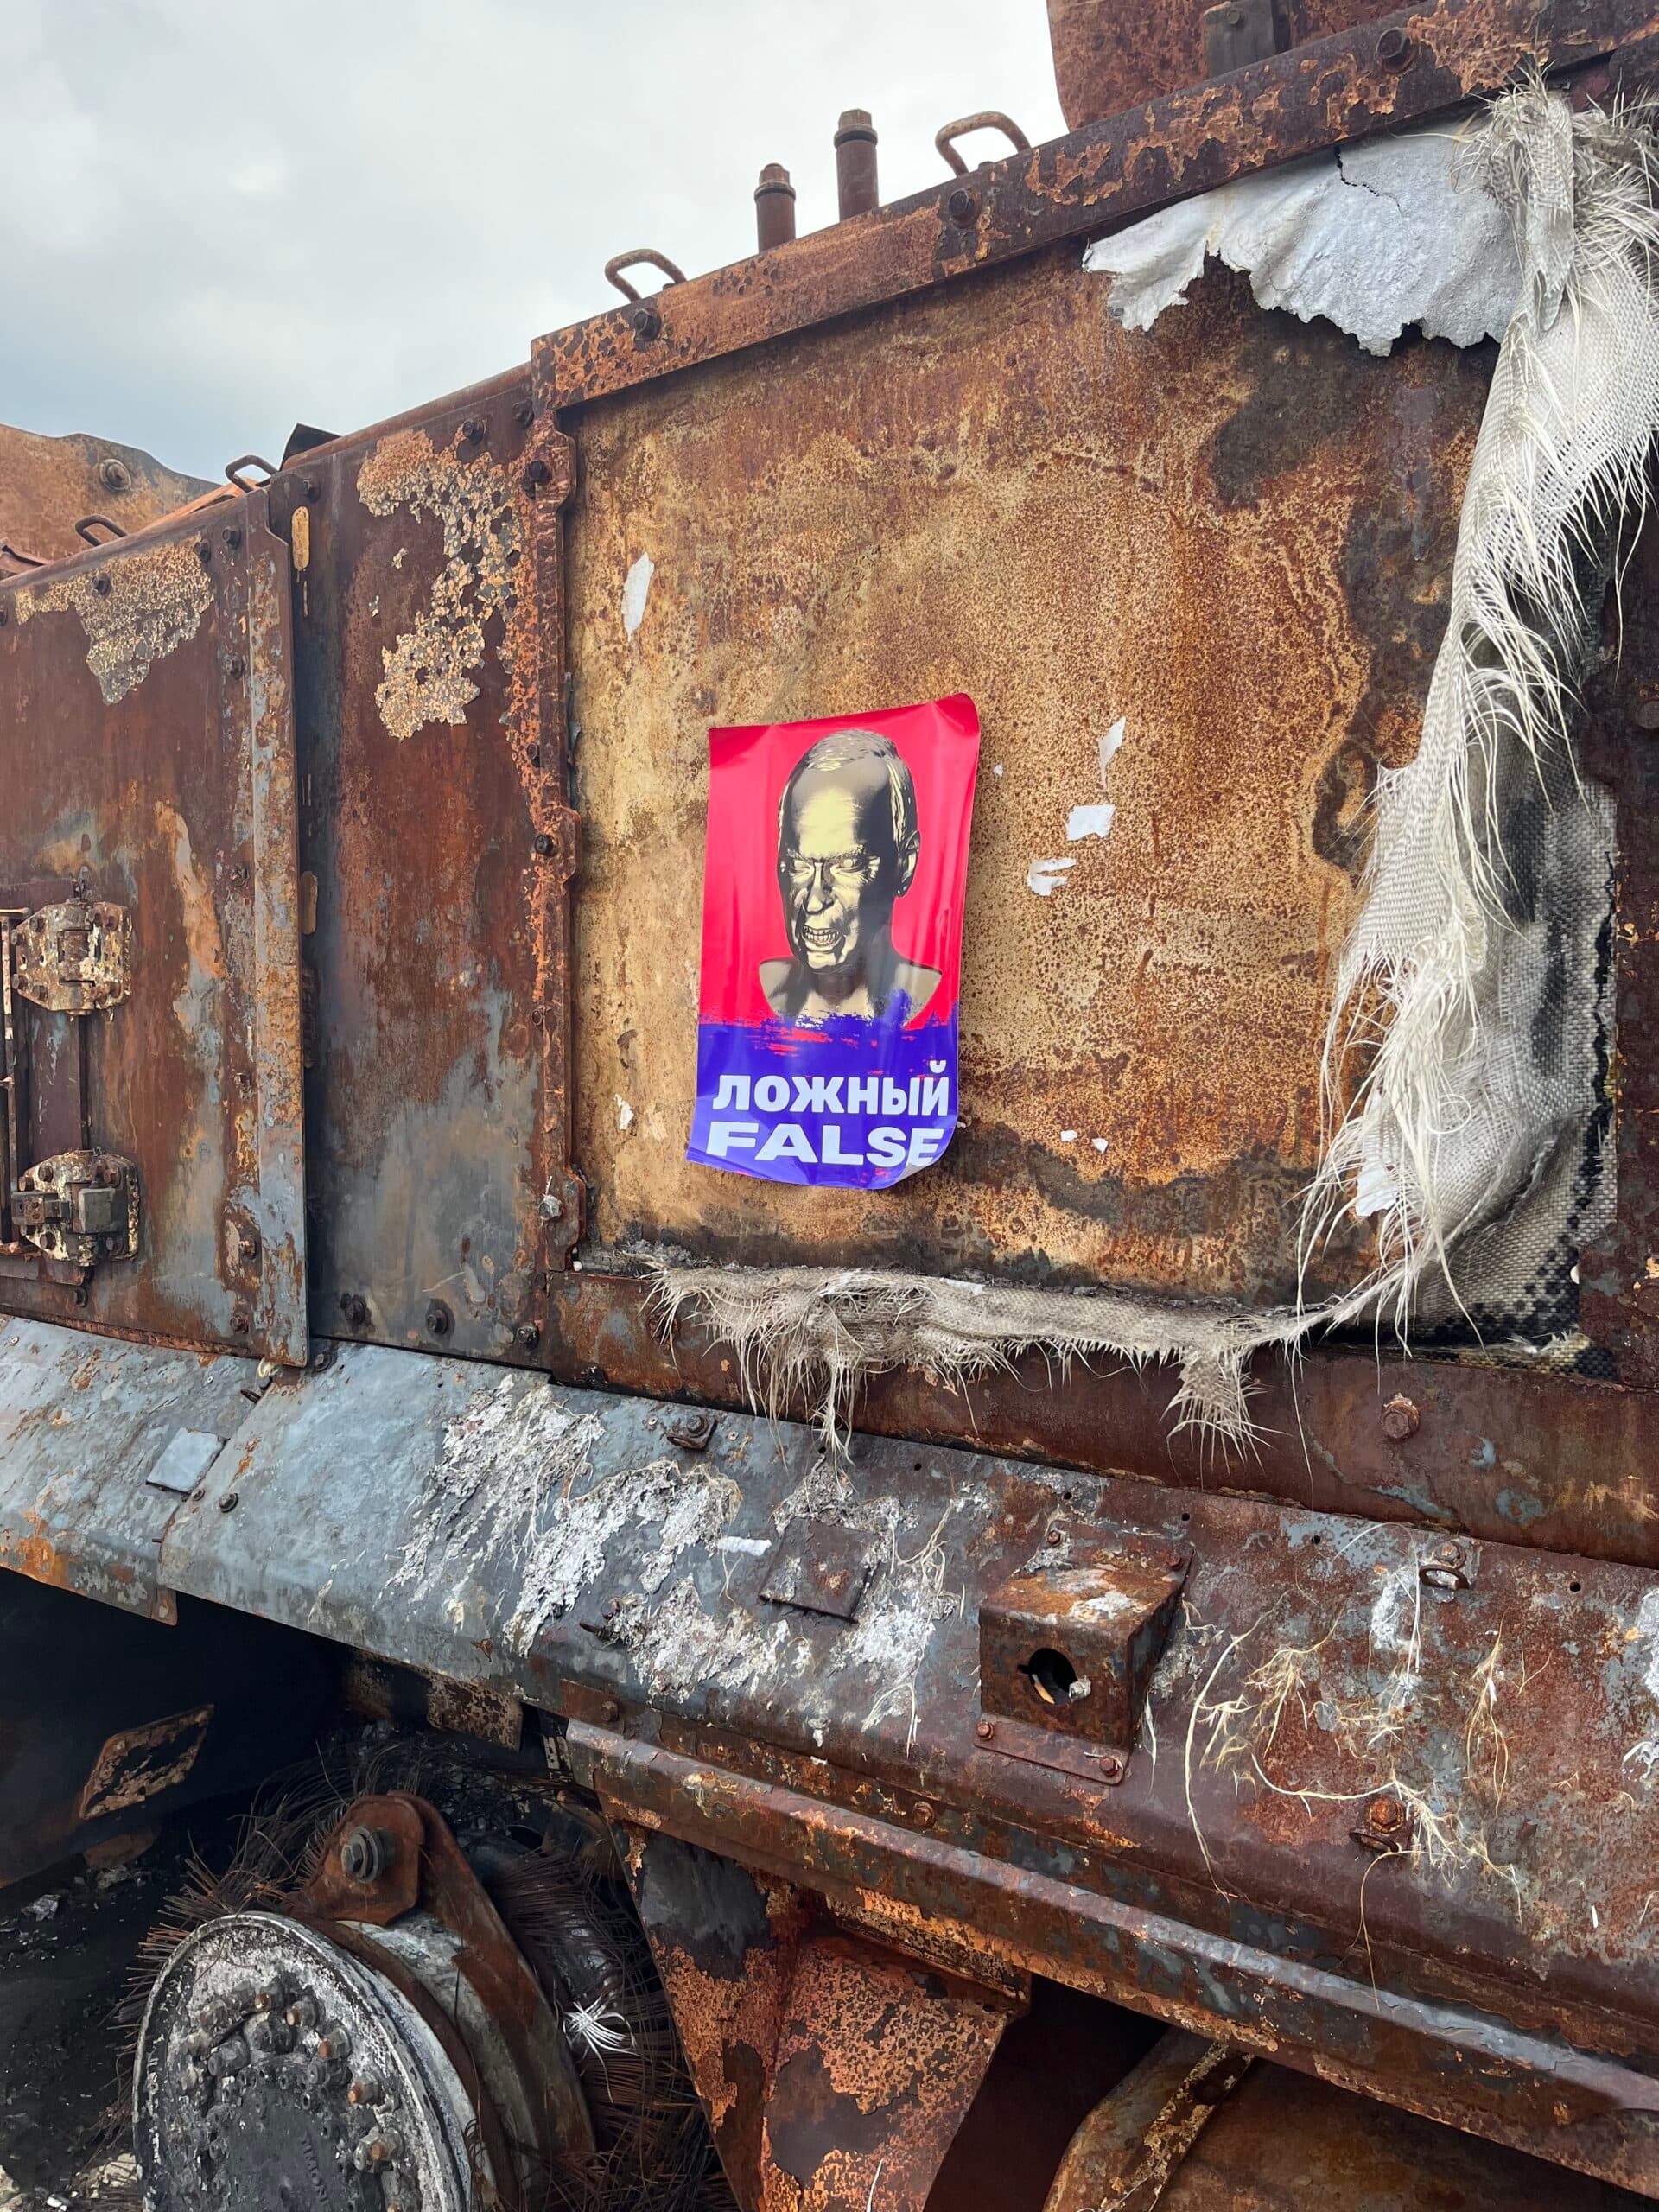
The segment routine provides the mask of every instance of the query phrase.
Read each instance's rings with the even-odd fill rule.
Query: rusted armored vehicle
[[[946,126],[938,188],[883,205],[869,118],[842,118],[840,224],[797,239],[787,175],[762,175],[758,254],[701,279],[620,256],[620,305],[535,342],[528,365],[350,437],[308,431],[217,488],[67,475],[0,588],[0,1885],[237,1790],[269,1786],[246,1851],[158,1936],[132,2069],[137,2170],[156,2212],[486,2206],[1119,2207],[1595,2204],[1659,2196],[1659,1164],[1655,1039],[1659,544],[1642,525],[1654,413],[1652,0],[1049,3],[1067,137],[1033,148],[1001,117]],[[760,1109],[815,1091],[780,1073],[718,1077],[747,1173],[689,1158],[717,936],[698,937],[716,863],[708,733],[836,724],[944,700],[981,732],[960,957],[956,1128],[896,1181],[768,1177]],[[846,959],[860,887],[886,880],[891,954],[930,802],[887,765],[890,826],[811,849],[792,781],[754,817],[773,1009]],[[931,1097],[874,1075],[823,1102],[912,1116]],[[909,991],[949,981],[904,938]]]

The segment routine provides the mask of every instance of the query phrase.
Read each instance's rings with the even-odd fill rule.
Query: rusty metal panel
[[[1370,27],[1319,40],[976,170],[967,188],[955,181],[903,200],[543,337],[533,351],[538,393],[551,406],[597,397],[1039,249],[1062,238],[1086,238],[1131,216],[1295,157],[1389,129],[1500,89],[1529,68],[1569,69],[1611,58],[1611,80],[1645,84],[1655,66],[1659,11],[1643,0],[1431,0]]]
[[[1295,1292],[1297,1198],[1318,1152],[1319,1054],[1335,959],[1356,905],[1363,804],[1378,764],[1409,758],[1440,632],[1462,484],[1484,402],[1491,356],[1420,343],[1376,361],[1336,331],[1258,310],[1241,279],[1214,274],[1148,335],[1125,335],[1109,317],[1108,290],[1065,250],[589,408],[572,418],[582,461],[571,525],[571,637],[585,859],[578,907],[578,1135],[596,1256],[675,1251],[756,1262],[902,1264],[1044,1281],[1112,1281],[1277,1300]],[[684,1163],[694,1077],[708,724],[838,714],[961,690],[976,697],[985,732],[964,939],[961,1128],[940,1168],[884,1192],[782,1188]],[[1109,836],[1068,843],[1069,810],[1104,799],[1116,809]],[[1076,861],[1058,890],[1038,896],[1029,871],[1052,855]],[[652,562],[642,618],[624,621],[624,581]]]
[[[1147,0],[1132,12],[1112,0],[1047,0],[1050,34],[1061,107],[1069,128],[1074,130],[1205,79],[1209,75],[1201,20],[1212,0]],[[1392,12],[1386,0],[1274,0],[1281,49],[1375,22]]]
[[[0,577],[75,556],[85,549],[74,526],[85,518],[99,517],[130,535],[217,488],[207,481],[171,470],[137,448],[79,434],[53,438],[0,425]]]
[[[1643,1841],[1659,1772],[1659,1593],[1653,1573],[1498,1545],[1453,1545],[1419,1530],[866,1439],[838,1471],[802,1427],[728,1414],[700,1449],[672,1443],[663,1404],[557,1388],[541,1377],[364,1345],[268,1392],[166,1532],[161,1580],[182,1593],[297,1625],[372,1655],[598,1723],[692,1810],[677,1832],[817,1888],[857,1822],[878,1827],[849,1889],[868,1932],[933,1956],[931,1923],[965,1947],[994,1928],[1008,1961],[1211,2033],[1338,2055],[1343,2080],[1421,2094],[1430,2114],[1545,2126],[1554,2101],[1577,2117],[1649,2094],[1612,2061],[1659,2048],[1651,1856]],[[980,1607],[1011,1575],[1058,1573],[1126,1543],[1155,1543],[1192,1561],[1132,1751],[1083,1775],[1032,1759],[980,1692]],[[776,1537],[805,1513],[874,1535],[878,1560],[853,1621],[766,1601]],[[1603,2056],[1541,2078],[1538,2037]],[[1464,2081],[1458,2051],[1472,2038],[1500,2068],[1495,2080]],[[895,1837],[917,1845],[916,1864],[888,1880]],[[702,1796],[673,1779],[677,1761],[713,1778]]]
[[[560,504],[568,484],[569,450],[549,422],[532,429],[523,383],[470,394],[394,426],[302,455],[271,493],[295,551],[308,1026],[308,1145],[315,1293],[321,1324],[340,1333],[496,1358],[530,1357],[541,1338],[547,1270],[581,1229],[581,1192],[568,1174],[564,1068],[566,883],[575,857],[563,770]]]
[[[810,1903],[786,1885],[761,1883],[734,1864],[658,1834],[623,1830],[623,1862],[680,2031],[688,2064],[715,2133],[726,2177],[743,2212],[857,2212],[922,2206],[1011,2018],[1024,2005],[981,1985],[953,1980],[814,1920]]]
[[[56,1267],[16,1244],[0,1258],[0,1308],[168,1341],[255,1351],[291,1363],[307,1357],[294,747],[288,551],[269,528],[264,495],[257,493],[0,588],[0,906],[27,912],[80,893],[126,909],[132,923],[130,995],[104,1014],[45,1015],[34,1026],[30,1076],[38,1103],[64,1109],[56,1128],[37,1119],[31,1164],[81,1123],[79,1141],[136,1163],[140,1194],[139,1253],[80,1271]],[[49,1062],[70,1032],[83,1064],[62,1084]]]

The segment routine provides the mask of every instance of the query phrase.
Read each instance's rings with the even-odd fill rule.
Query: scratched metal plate
[[[1659,1793],[1659,1583],[1651,1573],[1490,1544],[1460,1553],[1471,1587],[1430,1583],[1443,1540],[1414,1529],[866,1438],[839,1476],[804,1427],[726,1414],[705,1450],[671,1443],[671,1408],[463,1363],[350,1345],[327,1370],[278,1381],[167,1529],[160,1571],[168,1588],[299,1626],[379,1656],[565,1712],[584,1691],[659,1715],[662,1745],[724,1760],[900,1822],[918,1789],[937,1805],[934,1836],[1299,1961],[1335,1962],[1356,1981],[1467,2001],[1594,2049],[1653,2049],[1659,2036],[1651,1823]],[[1189,1549],[1193,1562],[1124,1781],[1113,1789],[1007,1756],[977,1735],[980,1602],[1011,1573],[1089,1560],[1128,1530]],[[779,1535],[805,1514],[869,1538],[875,1561],[855,1622],[767,1604],[763,1595]],[[1381,1861],[1354,1834],[1376,1792],[1410,1808],[1409,1847]],[[1149,1956],[1139,1999],[1155,2011],[1170,1994]]]
[[[1439,639],[1464,474],[1484,399],[1491,353],[1419,342],[1374,360],[1336,329],[1261,311],[1242,281],[1213,273],[1149,334],[1124,334],[1072,246],[592,404],[568,418],[582,459],[570,523],[569,629],[584,857],[577,904],[577,1161],[588,1181],[594,1258],[671,1249],[748,1263],[871,1264],[1280,1300],[1295,1292],[1297,1201],[1318,1154],[1321,1042],[1335,958],[1356,907],[1364,797],[1378,766],[1409,758]],[[709,724],[843,714],[959,690],[976,698],[984,730],[966,910],[962,1006],[962,1125],[941,1166],[886,1192],[788,1188],[689,1165]],[[1114,809],[1106,836],[1068,836],[1082,807]]]
[[[547,989],[543,974],[563,897],[557,861],[537,850],[539,799],[557,779],[539,768],[538,607],[521,376],[305,455],[276,480],[272,499],[295,547],[296,677],[302,773],[302,846],[308,885],[308,1001],[315,1006],[307,1095],[314,1282],[320,1330],[495,1358],[530,1356],[544,1312],[543,1238],[564,1219],[563,1147],[547,1059],[567,1004],[562,976]]]
[[[131,997],[86,1023],[84,1104],[92,1143],[137,1162],[143,1195],[139,1257],[99,1266],[83,1289],[41,1279],[33,1256],[0,1257],[0,1309],[178,1343],[233,1348],[302,1364],[307,1351],[294,748],[288,557],[258,494],[232,498],[77,561],[0,585],[0,905],[35,906],[62,895],[84,868],[91,896],[128,906],[134,924]],[[63,1016],[35,1024],[36,1098],[62,1109],[73,1085],[49,1065],[67,1029]],[[35,1134],[46,1150],[72,1149],[71,1133],[46,1113]]]

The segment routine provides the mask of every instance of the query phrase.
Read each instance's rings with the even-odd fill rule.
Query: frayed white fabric
[[[1548,1302],[1540,1274],[1604,1227],[1612,1198],[1599,1109],[1604,1088],[1614,827],[1606,795],[1580,782],[1570,738],[1578,685],[1599,652],[1599,618],[1618,540],[1646,510],[1649,458],[1659,425],[1659,303],[1656,298],[1655,141],[1637,120],[1591,111],[1574,118],[1565,99],[1537,86],[1501,99],[1468,152],[1477,178],[1512,218],[1523,289],[1499,354],[1462,510],[1448,620],[1414,760],[1379,779],[1368,895],[1342,958],[1325,1057],[1330,1137],[1306,1216],[1309,1248],[1350,1207],[1375,1223],[1377,1266],[1364,1292],[1397,1330],[1461,1309],[1480,1322],[1528,1325]]]
[[[1354,1290],[1321,1306],[1249,1313],[1133,1296],[1006,1288],[857,1270],[662,1270],[656,1294],[669,1325],[688,1306],[737,1352],[750,1402],[775,1413],[810,1400],[831,1446],[843,1435],[865,1377],[906,1366],[951,1384],[1005,1366],[1021,1352],[1179,1363],[1174,1421],[1236,1443],[1250,1436],[1245,1364],[1251,1352],[1376,1315],[1405,1332],[1462,1313],[1507,1342],[1542,1344],[1571,1327],[1570,1263],[1611,1217],[1611,1158],[1605,1143],[1613,830],[1606,796],[1580,783],[1570,738],[1577,687],[1599,652],[1598,621],[1619,539],[1645,512],[1648,461],[1659,423],[1655,139],[1637,117],[1572,112],[1541,85],[1504,96],[1469,139],[1465,166],[1511,219],[1521,270],[1521,295],[1503,341],[1462,511],[1448,616],[1416,759],[1379,781],[1367,898],[1342,960],[1326,1050],[1328,1139],[1304,1217],[1305,1258],[1351,1212],[1376,1224],[1376,1265]]]
[[[950,1386],[1007,1367],[1023,1352],[1039,1350],[1064,1370],[1074,1359],[1104,1354],[1136,1366],[1172,1359],[1179,1363],[1180,1380],[1170,1406],[1176,1427],[1197,1426],[1224,1440],[1243,1442],[1250,1434],[1243,1363],[1265,1342],[1292,1342],[1306,1325],[1302,1316],[1156,1301],[1124,1294],[1022,1289],[864,1270],[664,1268],[658,1272],[654,1296],[668,1327],[690,1306],[717,1340],[734,1346],[746,1392],[757,1408],[780,1415],[804,1399],[814,1404],[827,1447],[835,1449],[849,1428],[855,1400],[868,1376],[906,1366]]]

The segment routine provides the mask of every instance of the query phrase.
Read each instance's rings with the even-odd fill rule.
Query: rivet
[[[538,1348],[541,1339],[541,1329],[532,1322],[520,1325],[516,1332],[516,1340],[520,1349],[527,1352],[532,1352]]]
[[[233,654],[227,664],[231,677],[239,679],[245,674],[245,661],[241,654]]]
[[[111,582],[107,575],[101,574],[94,578],[93,589],[98,595],[106,597],[110,595],[111,589]]]
[[[223,1494],[219,1501],[219,1510],[223,1514],[229,1514],[236,1510],[239,1503],[239,1494],[233,1490]]]
[[[534,839],[534,849],[537,855],[544,857],[551,855],[554,849],[554,841],[551,836],[546,833],[538,833]]]
[[[131,480],[128,468],[117,458],[109,455],[100,462],[98,473],[99,483],[105,490],[122,491],[130,487]]]

